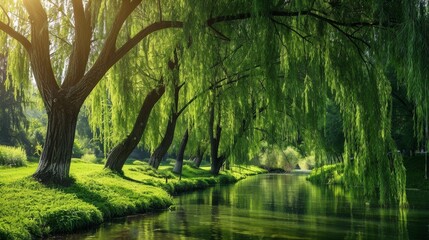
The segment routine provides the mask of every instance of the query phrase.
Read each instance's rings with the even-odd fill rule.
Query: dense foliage
[[[378,200],[379,204],[406,204],[405,188],[406,178],[401,155],[397,153],[392,133],[392,75],[397,81],[400,88],[404,87],[408,99],[412,104],[418,141],[427,143],[428,89],[427,46],[428,5],[425,1],[376,0],[366,1],[266,1],[262,0],[210,1],[143,1],[139,0],[71,1],[24,1],[1,1],[0,23],[2,50],[8,57],[7,71],[12,89],[23,89],[29,86],[29,66],[42,99],[48,118],[47,132],[38,168],[33,177],[39,181],[62,183],[68,178],[79,112],[84,104],[90,120],[94,137],[102,141],[105,153],[128,137],[136,138],[129,133],[141,127],[144,131],[142,145],[161,159],[171,144],[177,145],[181,137],[174,137],[175,129],[181,135],[189,129],[189,156],[208,148],[206,155],[210,155],[214,175],[224,165],[247,161],[260,153],[262,142],[278,145],[281,149],[290,144],[297,145],[304,142],[308,150],[314,150],[320,165],[326,157],[344,162],[344,182],[350,187],[359,184],[364,186],[365,198]],[[145,97],[160,85],[166,91],[143,122],[139,118]],[[343,131],[333,131],[332,123],[341,127]],[[173,118],[175,126],[170,130]]]

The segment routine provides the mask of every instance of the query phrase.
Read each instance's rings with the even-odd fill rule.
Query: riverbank
[[[234,167],[229,171],[222,171],[219,176],[213,177],[210,173],[208,168],[196,169],[185,164],[181,178],[171,172],[172,166],[161,166],[157,172],[140,161],[133,165],[124,165],[124,175],[119,175],[103,169],[102,165],[77,161],[72,163],[71,174],[75,181],[70,187],[48,186],[38,183],[29,177],[35,170],[38,165],[31,163],[27,167],[13,168],[0,167],[0,239],[27,239],[38,238],[53,234],[73,232],[78,229],[90,228],[114,217],[124,216],[132,214],[148,212],[167,208],[173,204],[172,194],[210,187],[218,183],[232,183],[251,175],[263,173],[262,169],[252,166],[242,166]]]
[[[413,157],[404,157],[404,165],[406,169],[406,188],[416,190],[429,190],[429,180],[425,180],[425,159],[423,155],[418,155]],[[307,180],[319,184],[343,184],[343,164],[335,164],[333,165],[328,165],[318,168],[314,169],[308,177]]]

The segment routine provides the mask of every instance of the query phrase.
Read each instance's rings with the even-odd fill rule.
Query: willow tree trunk
[[[163,157],[164,157],[172,143],[174,136],[175,129],[177,120],[177,117],[175,113],[173,113],[168,122],[166,131],[164,136],[161,142],[152,154],[149,160],[149,165],[157,170],[159,166]]]
[[[223,165],[225,161],[225,157],[222,156],[215,159],[212,159],[211,168],[211,170],[210,170],[213,175],[218,175],[220,171],[220,170]]]
[[[74,108],[58,102],[54,102],[48,114],[48,122],[46,139],[37,169],[33,176],[37,180],[44,183],[48,183],[67,184],[69,181],[69,174],[72,152],[78,115],[79,113],[79,108]]]
[[[186,129],[185,133],[182,139],[178,154],[174,168],[173,167],[173,172],[176,173],[181,174],[182,172],[183,162],[184,154],[188,140],[188,129]]]
[[[201,163],[203,158],[204,152],[201,148],[202,147],[198,147],[197,150],[197,152],[193,159],[194,166],[198,168],[200,167]]]
[[[220,112],[219,114],[216,125],[216,132],[214,132],[215,122],[214,123],[215,117],[215,113],[214,104],[212,104],[211,109],[209,121],[209,131],[211,155],[211,173],[214,175],[218,175],[223,164],[226,158],[226,157],[222,156],[218,156],[220,141],[222,129],[220,126]]]
[[[226,158],[224,155],[218,156],[219,146],[219,142],[220,138],[216,138],[211,141],[211,173],[214,175],[218,175],[222,166],[225,162]],[[219,137],[220,137],[220,127],[218,127]]]
[[[165,91],[165,86],[161,86],[157,88],[152,90],[146,97],[141,107],[133,128],[131,132],[128,136],[112,149],[108,156],[105,166],[105,168],[110,169],[114,171],[121,172],[126,160],[138,144],[143,134],[147,124],[150,113],[154,106],[162,96]]]

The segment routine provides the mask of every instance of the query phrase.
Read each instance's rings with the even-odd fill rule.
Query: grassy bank
[[[207,168],[197,169],[185,165],[181,180],[179,182],[179,176],[171,173],[172,166],[161,166],[158,172],[141,163],[124,166],[124,175],[119,175],[102,169],[103,165],[74,161],[70,170],[76,182],[68,187],[42,185],[29,177],[35,170],[37,166],[35,163],[30,163],[25,167],[18,168],[0,167],[0,239],[28,239],[42,237],[51,234],[71,232],[77,229],[87,228],[98,224],[111,218],[116,217],[168,208],[173,202],[171,194],[209,187],[218,183],[228,183],[237,181],[249,175],[263,173],[261,169],[254,167],[235,167],[230,171],[225,171],[216,177],[211,176]]]
[[[308,181],[318,184],[342,184],[343,178],[343,168],[344,168],[343,164],[334,164],[330,165],[327,165],[313,169],[310,174],[307,178]]]
[[[425,159],[423,155],[418,155],[414,157],[404,157],[404,165],[406,169],[406,186],[408,189],[412,189],[429,190],[429,180],[425,180]],[[308,177],[307,180],[319,184],[342,184],[343,180],[343,164],[336,164],[334,165],[328,165],[318,168],[314,169]]]

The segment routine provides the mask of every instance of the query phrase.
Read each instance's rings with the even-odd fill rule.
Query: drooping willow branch
[[[22,44],[22,46],[27,50],[25,51],[29,52],[31,48],[31,44],[29,40],[21,34],[15,30],[10,26],[10,18],[3,6],[0,6],[0,7],[4,13],[7,17],[8,20],[7,23],[0,21],[0,30],[1,30],[17,41]]]

